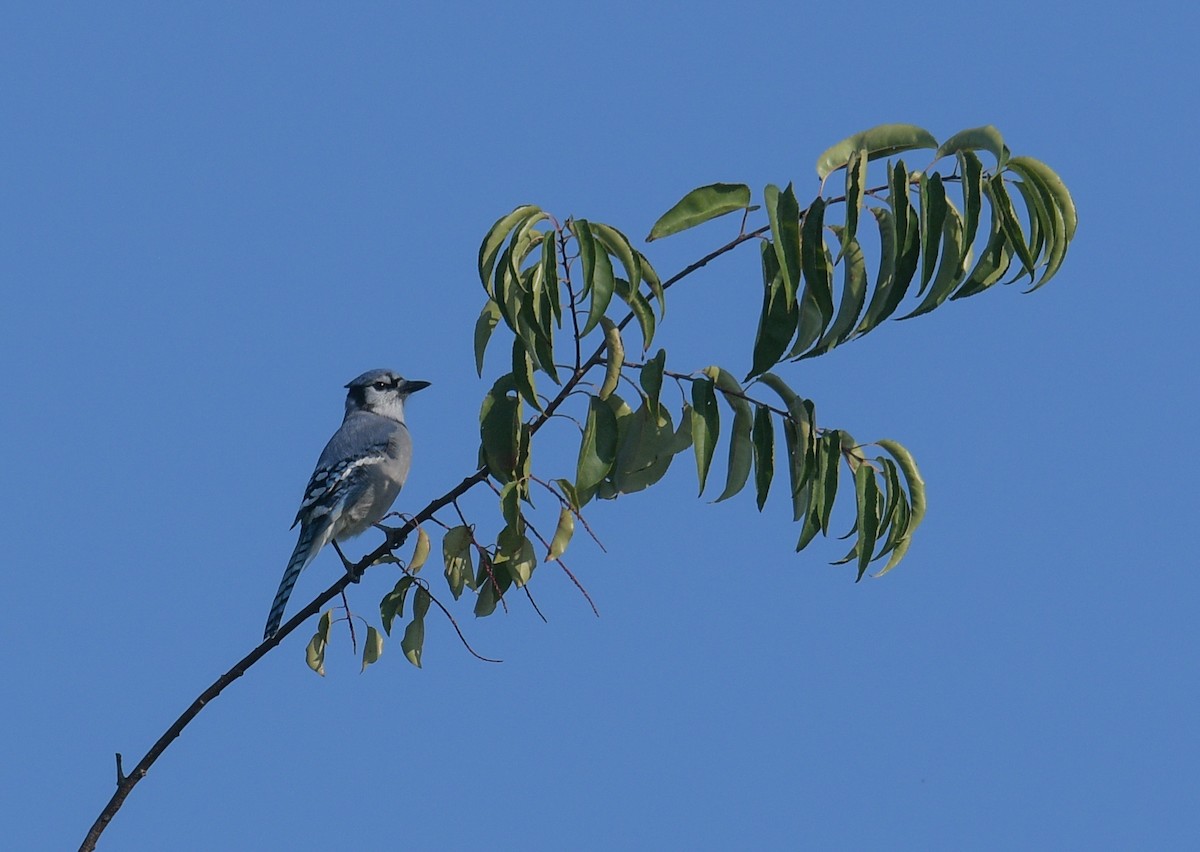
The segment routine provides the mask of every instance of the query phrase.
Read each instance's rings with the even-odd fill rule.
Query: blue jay
[[[388,511],[403,486],[411,464],[412,444],[404,418],[404,402],[409,395],[429,386],[429,382],[408,380],[391,370],[370,370],[349,382],[343,423],[327,444],[310,479],[293,526],[300,525],[299,538],[283,576],[268,617],[264,638],[271,638],[279,628],[287,602],[298,576],[326,544],[358,535],[381,520]]]

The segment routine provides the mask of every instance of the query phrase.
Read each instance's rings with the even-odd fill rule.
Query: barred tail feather
[[[272,605],[264,633],[264,640],[272,637],[278,630],[282,621],[287,602],[300,573],[314,558],[327,541],[320,528],[313,528],[303,525],[299,539],[283,575]]]

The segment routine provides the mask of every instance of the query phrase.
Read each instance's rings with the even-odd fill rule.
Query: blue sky
[[[0,821],[11,849],[63,849],[78,843],[112,791],[115,750],[132,763],[204,686],[255,644],[294,536],[288,528],[316,455],[340,418],[344,382],[377,365],[434,382],[409,407],[417,461],[398,508],[416,510],[474,469],[482,381],[474,376],[470,331],[483,299],[473,265],[482,233],[519,202],[611,223],[638,238],[687,189],[713,181],[795,183],[802,198],[816,192],[813,162],[829,144],[878,122],[915,122],[943,138],[964,127],[995,123],[1014,151],[1046,160],[1074,191],[1081,227],[1059,278],[1033,296],[993,290],[783,371],[827,425],[907,444],[929,483],[930,514],[905,562],[886,578],[855,584],[836,541],[792,553],[797,531],[778,498],[759,516],[749,494],[716,506],[695,498],[694,469],[685,456],[657,490],[599,505],[588,515],[609,553],[576,540],[568,560],[601,609],[598,620],[561,574],[542,566],[533,587],[548,624],[524,605],[480,622],[460,612],[471,643],[503,666],[472,660],[444,623],[431,618],[423,671],[407,665],[395,640],[366,675],[337,633],[322,680],[306,669],[300,630],[203,712],[133,793],[100,848],[128,850],[381,848],[612,849],[1192,848],[1197,841],[1196,634],[1195,473],[1184,429],[1196,421],[1194,200],[1194,14],[1182,4],[1130,7],[865,3],[853,6],[687,4],[517,7],[290,4],[26,4],[8,9],[0,33],[0,260],[7,476],[1,513],[8,550]],[[727,257],[673,291],[660,341],[681,370],[719,363],[745,371],[759,300],[757,258],[749,251]],[[664,275],[726,240],[736,223],[717,224],[644,248]],[[325,553],[301,576],[293,607],[325,588],[341,568]],[[380,569],[351,591],[354,608],[368,615],[395,577]]]

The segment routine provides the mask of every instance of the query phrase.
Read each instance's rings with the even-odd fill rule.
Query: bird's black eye
[[[381,381],[377,381],[373,383],[373,387],[378,391],[382,391],[387,390],[389,386],[387,382]]]

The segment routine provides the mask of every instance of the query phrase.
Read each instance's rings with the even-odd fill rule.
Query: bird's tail
[[[304,525],[301,530],[301,534],[281,580],[268,617],[264,634],[264,640],[272,637],[279,630],[288,599],[301,572],[315,557],[326,541],[321,529]]]

